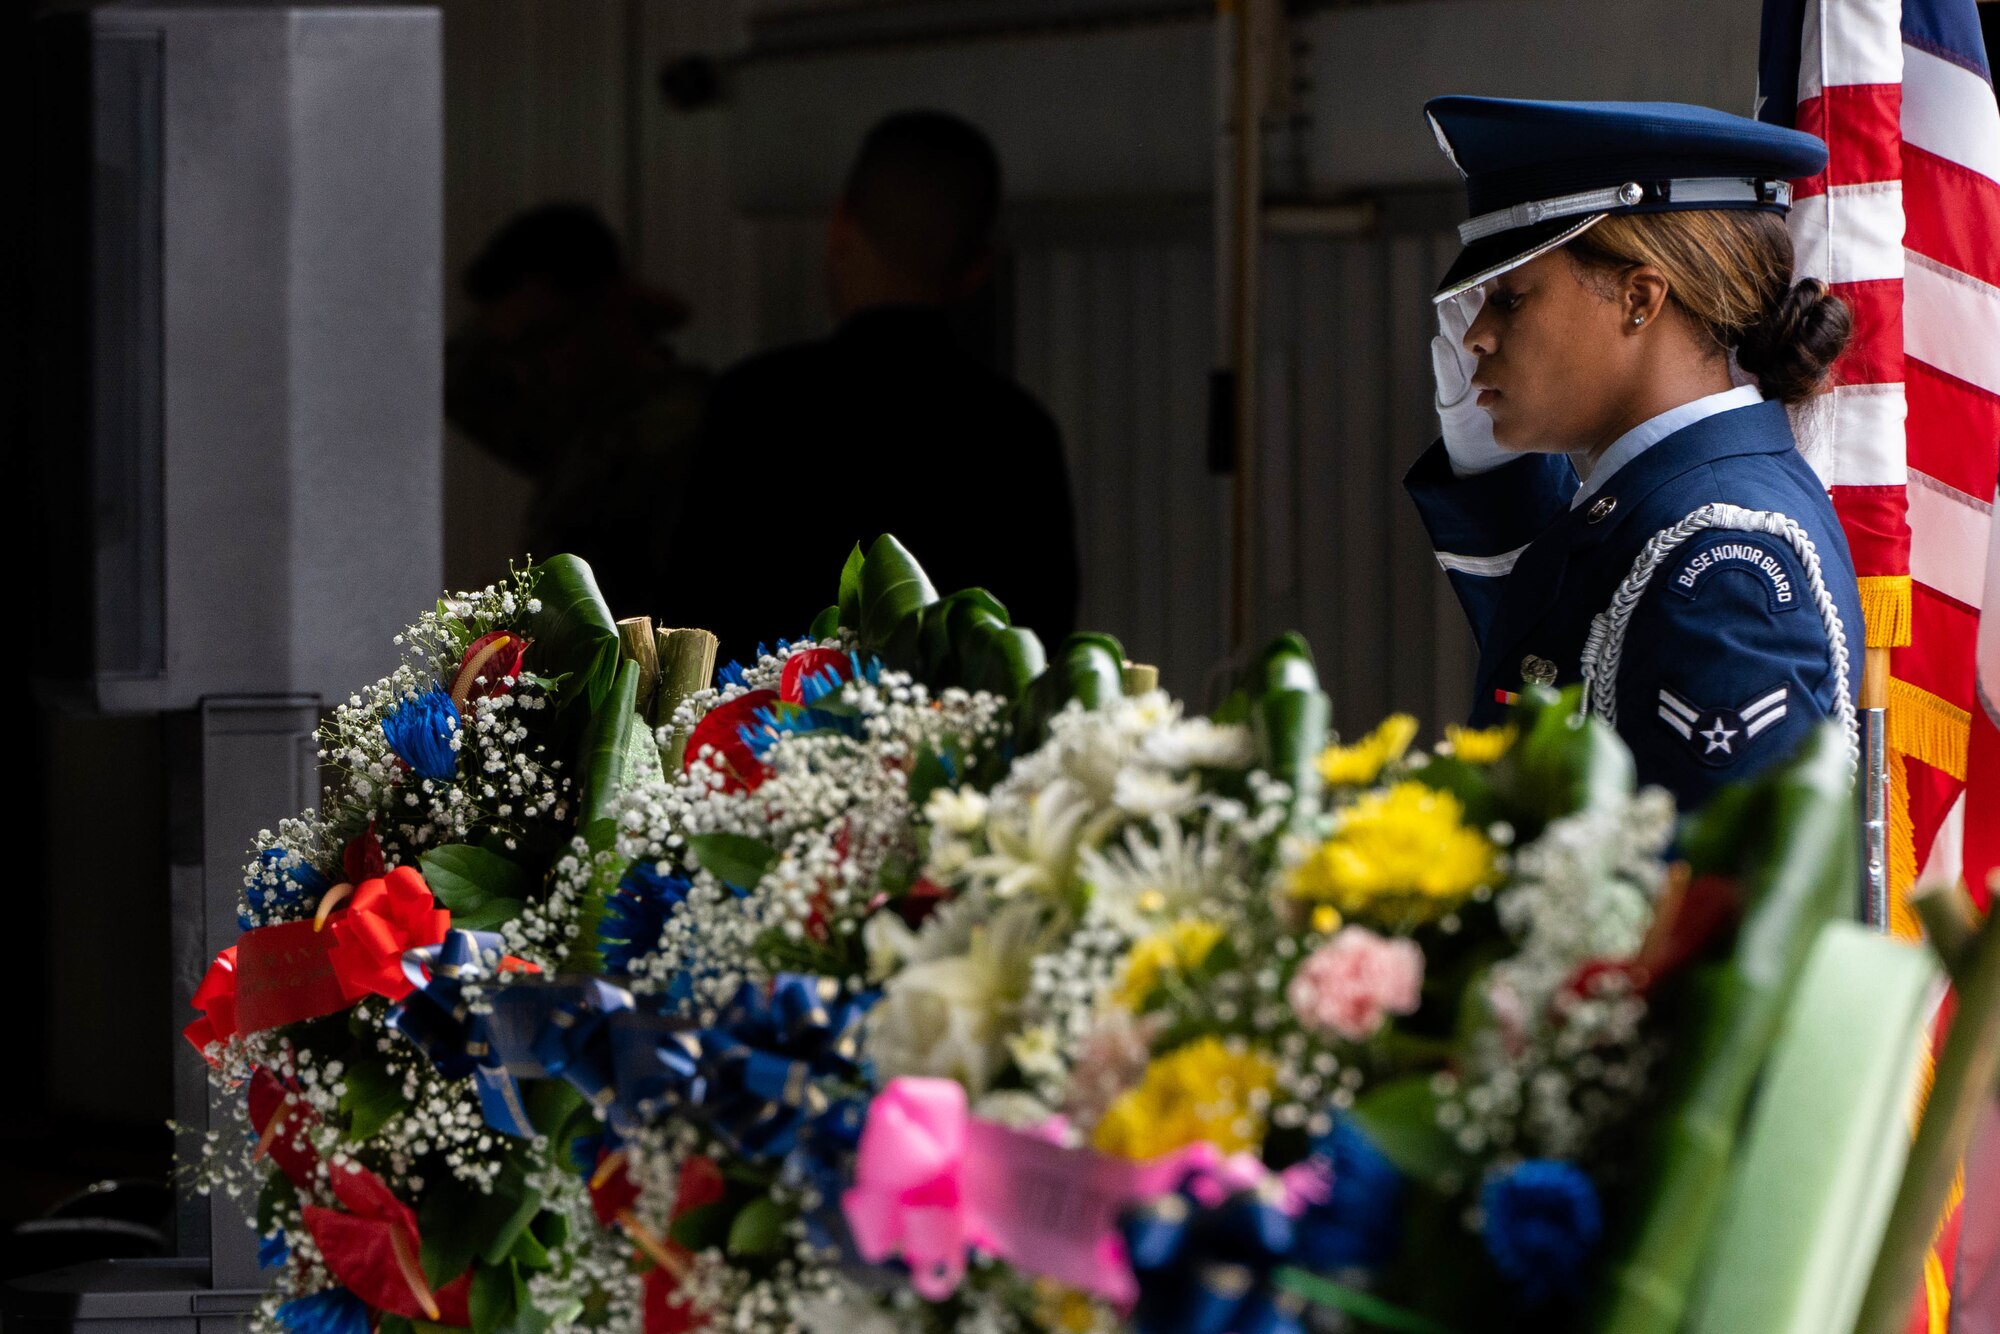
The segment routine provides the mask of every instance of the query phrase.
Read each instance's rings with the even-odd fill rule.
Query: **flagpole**
[[[1861,684],[1860,715],[1862,725],[1864,864],[1862,916],[1864,923],[1881,933],[1888,933],[1890,922],[1888,832],[1889,776],[1887,756],[1887,706],[1890,648],[1867,647]]]

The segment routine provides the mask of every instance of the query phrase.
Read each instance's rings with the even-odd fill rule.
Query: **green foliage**
[[[1536,686],[1526,691],[1512,715],[1521,737],[1500,764],[1512,770],[1498,785],[1518,796],[1519,808],[1515,813],[1523,839],[1534,836],[1546,822],[1574,813],[1621,806],[1636,787],[1636,768],[1630,752],[1612,728],[1595,718],[1580,715],[1580,687],[1559,693]]]
[[[362,1142],[374,1137],[390,1119],[406,1110],[409,1105],[403,1094],[401,1080],[391,1075],[386,1066],[375,1053],[358,1048],[347,1064],[339,1106],[346,1119],[346,1138],[355,1142]]]
[[[438,902],[452,913],[452,926],[469,930],[491,929],[517,916],[535,885],[527,870],[498,853],[476,845],[454,844],[425,851],[419,859],[424,878]]]
[[[1430,1075],[1415,1075],[1383,1084],[1356,1101],[1349,1115],[1383,1153],[1401,1172],[1446,1194],[1460,1188],[1467,1161],[1447,1132],[1437,1122],[1437,1097],[1432,1089]]]
[[[594,712],[602,707],[611,690],[619,659],[619,643],[616,623],[588,564],[574,555],[561,554],[535,566],[533,596],[540,602],[540,610],[525,617],[520,628],[532,641],[530,664],[538,675],[563,681],[556,708],[563,711],[580,699]]]
[[[1620,1228],[1606,1268],[1599,1318],[1590,1326],[1607,1334],[1667,1334],[1679,1328],[1727,1189],[1730,1166],[1754,1085],[1777,1038],[1779,1023],[1813,941],[1826,924],[1848,914],[1858,878],[1859,831],[1845,734],[1836,724],[1825,724],[1811,734],[1798,757],[1693,818],[1691,846],[1701,849],[1696,870],[1736,874],[1745,909],[1731,958],[1693,970],[1682,986],[1679,1037],[1633,1193],[1639,1211]]]
[[[729,1228],[725,1249],[733,1256],[766,1256],[776,1252],[784,1246],[785,1211],[767,1196],[752,1199],[736,1215]]]
[[[687,837],[688,849],[702,867],[732,888],[746,892],[754,888],[777,863],[780,856],[778,850],[755,838],[731,833],[710,833]]]

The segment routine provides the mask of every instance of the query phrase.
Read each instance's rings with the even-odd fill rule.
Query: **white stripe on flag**
[[[1991,505],[1913,468],[1907,493],[1909,526],[1916,537],[1911,547],[1911,573],[1914,579],[1976,609],[1982,607],[1991,525]]]
[[[1824,86],[1899,83],[1902,79],[1901,0],[1823,0],[1807,5],[1803,27],[1798,96],[1801,102],[1818,95]]]
[[[1913,47],[1905,47],[1906,74],[1901,113],[1902,136],[1908,143],[2000,183],[2000,111],[1992,88],[1977,75],[1959,65]]]
[[[1831,283],[1855,282],[1902,278],[1904,271],[1904,220],[1902,186],[1900,180],[1837,187],[1796,201],[1789,220],[1801,275],[1819,277]]]
[[[1904,332],[1906,354],[1992,394],[2000,393],[2000,289],[1913,251],[1907,254]]]
[[[1816,395],[1789,409],[1793,428],[1801,453],[1827,486],[1902,486],[1907,480],[1904,424],[1906,413],[1905,389],[1902,383],[1838,385],[1829,393]]]

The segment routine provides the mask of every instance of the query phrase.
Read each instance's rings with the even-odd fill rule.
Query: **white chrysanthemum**
[[[1178,779],[1169,774],[1149,769],[1125,769],[1118,774],[1113,791],[1113,804],[1126,813],[1140,817],[1177,816],[1190,810],[1200,798],[1200,781],[1192,776]]]
[[[974,884],[987,887],[1003,899],[1026,891],[1057,896],[1070,887],[1087,823],[1097,811],[1097,805],[1078,783],[1060,779],[1023,799],[995,804],[986,826],[990,851],[967,862],[963,872]]]
[[[881,1079],[915,1075],[957,1079],[976,1097],[984,1092],[1007,1062],[1006,1042],[1032,978],[1032,961],[1047,942],[1041,905],[1025,898],[1005,905],[989,922],[971,927],[967,951],[911,963],[885,983],[882,1000],[870,1011],[866,1047]],[[939,936],[955,934],[961,924],[950,920],[941,927]]]
[[[1238,879],[1239,851],[1212,817],[1200,833],[1188,833],[1177,818],[1159,814],[1148,821],[1126,827],[1120,840],[1102,849],[1086,849],[1079,859],[1079,876],[1092,889],[1091,916],[1139,936],[1162,921],[1217,903],[1230,894]]]
[[[970,834],[978,831],[986,821],[989,803],[985,795],[970,787],[952,788],[940,787],[931,794],[923,808],[924,817],[934,826],[958,834]]]
[[[1205,717],[1195,717],[1175,722],[1151,733],[1142,740],[1141,749],[1147,759],[1164,768],[1180,771],[1197,768],[1210,769],[1243,769],[1255,759],[1254,741],[1248,728],[1234,724],[1218,724]]]

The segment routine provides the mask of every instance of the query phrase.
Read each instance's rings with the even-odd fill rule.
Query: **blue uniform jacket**
[[[1623,466],[1582,507],[1568,508],[1578,481],[1565,455],[1527,455],[1486,473],[1457,478],[1439,441],[1416,464],[1405,480],[1478,640],[1480,655],[1472,722],[1491,726],[1506,710],[1499,696],[1530,682],[1562,686],[1578,682],[1594,615],[1606,612],[1652,538],[1715,502],[1783,517],[1804,531],[1788,538],[1781,521],[1699,529],[1667,548],[1629,612],[1615,679],[1616,724],[1635,755],[1640,781],[1666,786],[1685,807],[1698,804],[1716,788],[1787,757],[1815,723],[1837,715],[1832,612],[1843,630],[1849,698],[1859,693],[1864,632],[1851,556],[1823,485],[1798,453],[1783,406],[1769,402],[1712,415],[1664,438]],[[1829,608],[1815,597],[1799,547],[1802,538],[1816,553]]]

